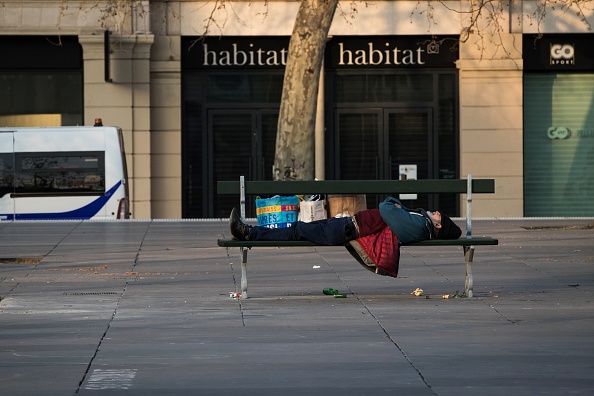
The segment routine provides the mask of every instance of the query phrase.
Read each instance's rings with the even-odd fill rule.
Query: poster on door
[[[400,164],[399,167],[399,180],[417,180],[417,164]],[[399,197],[400,200],[417,200],[417,194],[400,194]]]

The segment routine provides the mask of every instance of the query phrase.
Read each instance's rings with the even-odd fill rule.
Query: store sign
[[[202,61],[202,67],[234,67],[255,66],[259,67],[274,66],[282,66],[286,64],[288,50],[285,47],[279,50],[269,49],[268,50],[257,47],[251,42],[247,48],[241,49],[237,43],[232,43],[230,49],[222,50],[215,50],[209,47],[207,42],[202,45],[203,54]]]
[[[404,37],[394,36],[382,37],[374,36],[372,37],[334,37],[328,43],[326,49],[326,62],[329,67],[341,68],[382,67],[416,67],[454,67],[459,53],[455,48],[458,39],[454,36],[438,38],[427,36]],[[289,37],[259,37],[243,36],[200,39],[195,37],[182,37],[183,56],[181,66],[185,69],[242,69],[283,68],[286,64],[288,56]]]
[[[455,63],[458,58],[458,37],[454,36],[443,37],[423,36],[398,36],[338,37],[334,36],[328,43],[326,58],[327,66],[333,68],[350,68],[371,67],[394,68],[455,68]]]
[[[550,45],[550,65],[574,65],[575,49],[574,44],[560,44],[556,43]]]
[[[592,38],[591,34],[559,34],[557,35],[545,35],[541,37],[533,35],[524,35],[523,44],[523,52],[524,70],[545,70],[590,71],[594,69],[594,51],[592,51]]]
[[[268,36],[264,37],[242,36],[210,37],[204,39],[197,37],[182,37],[182,69],[208,69],[212,70],[241,69],[265,69],[284,68],[287,60],[289,43],[289,37]]]
[[[571,136],[571,132],[568,128],[564,127],[549,127],[547,131],[547,137],[552,140],[561,139],[567,139]]]
[[[594,129],[577,129],[572,135],[572,132],[569,128],[565,127],[549,127],[546,134],[549,139],[554,140],[565,140],[571,138],[572,136],[576,136],[580,138],[590,138],[594,137]]]

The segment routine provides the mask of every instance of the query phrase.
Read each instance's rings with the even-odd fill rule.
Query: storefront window
[[[282,92],[283,74],[253,74],[249,75],[241,74],[222,74],[220,75],[209,75],[207,79],[208,83],[207,92],[207,101],[213,103],[219,102],[230,103],[271,103],[278,104],[280,100],[280,93]]]
[[[335,86],[336,103],[361,102],[371,102],[375,103],[386,102],[428,102],[433,100],[433,76],[430,74],[418,74],[414,73],[398,74],[375,74],[367,73],[365,74],[354,74],[348,75],[348,79],[341,83]]]
[[[236,197],[216,197],[215,185],[217,180],[238,180],[239,176],[244,176],[250,180],[272,180],[272,165],[274,158],[279,103],[282,91],[283,76],[282,71],[276,70],[264,73],[257,71],[242,72],[234,71],[219,73],[190,71],[185,73],[183,85],[184,99],[184,128],[183,132],[184,152],[184,203],[183,214],[184,218],[219,217],[228,215],[228,208],[236,202]]]
[[[0,124],[4,126],[52,126],[83,125],[82,72],[20,71],[0,73]]]
[[[334,101],[328,103],[326,121],[333,133],[329,137],[327,147],[335,149],[327,159],[327,176],[338,179],[371,180],[397,179],[401,168],[413,164],[418,179],[456,178],[458,158],[456,73],[451,71],[428,71],[418,72],[407,70],[396,72],[392,70],[373,70],[365,73],[339,70],[329,74],[327,92],[335,92]],[[458,212],[456,194],[420,194],[413,200],[404,204],[413,207],[439,208],[445,212],[454,214]],[[368,195],[367,202],[370,207],[376,207],[383,196]]]
[[[82,49],[76,36],[9,36],[0,37],[0,52],[7,54],[0,65],[0,125],[13,127],[26,126],[62,126],[83,124],[83,80]]]
[[[458,151],[459,143],[456,132],[457,124],[457,104],[456,87],[457,79],[454,74],[444,74],[439,74],[438,91],[438,100],[439,104],[437,109],[438,115],[438,162],[439,170],[438,179],[455,179],[457,176]],[[442,199],[439,206],[443,208],[446,204]]]
[[[455,65],[458,51],[451,51],[450,44],[457,42],[457,36],[447,41],[437,40],[432,36],[375,36],[335,37],[327,43],[324,61],[324,136],[325,178],[330,179],[382,179],[399,178],[400,165],[413,164],[417,166],[419,178],[450,178],[457,176],[457,80]],[[184,217],[227,217],[229,208],[238,198],[216,197],[216,180],[237,180],[241,174],[249,180],[271,180],[278,119],[283,85],[284,65],[289,41],[288,37],[250,37],[213,38],[193,46],[196,38],[182,37],[182,51],[183,139],[183,176],[184,199],[182,212]],[[437,207],[454,215],[457,211],[456,196],[452,194],[420,196],[411,206]],[[376,207],[381,197],[368,195],[368,207]]]
[[[531,73],[524,76],[524,175],[525,215],[530,217],[581,216],[594,216],[594,74],[568,73]]]

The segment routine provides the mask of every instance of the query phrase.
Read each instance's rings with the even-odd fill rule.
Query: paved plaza
[[[499,246],[477,247],[474,258],[474,298],[453,298],[464,289],[465,266],[461,247],[402,248],[399,279],[383,277],[364,270],[343,247],[260,248],[249,251],[249,299],[236,300],[229,295],[240,290],[240,250],[217,247],[216,238],[230,238],[227,221],[0,222],[0,391],[2,395],[333,395],[593,395],[594,391],[594,234],[592,219],[487,219],[473,221],[473,234],[499,238]],[[348,298],[336,298],[321,293],[327,286],[341,291]],[[422,297],[411,294],[417,287],[423,290]]]

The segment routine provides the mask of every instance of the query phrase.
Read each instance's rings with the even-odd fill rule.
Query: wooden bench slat
[[[373,194],[428,193],[467,193],[467,181],[463,179],[428,179],[423,180],[334,180],[312,181],[245,181],[245,194],[250,195],[278,194],[283,195],[308,194],[360,194],[364,193]],[[495,193],[494,179],[472,179],[472,193]],[[240,194],[240,184],[236,181],[217,181],[217,194]]]
[[[217,242],[218,246],[223,247],[244,247],[248,248],[257,247],[292,247],[315,246],[329,246],[327,245],[321,245],[308,241],[249,241],[231,240],[219,239]],[[412,246],[462,246],[485,245],[498,245],[498,240],[490,237],[474,237],[469,239],[445,240],[433,239],[435,240],[426,240],[402,245],[403,247]],[[344,243],[346,244],[334,245],[335,246],[345,246],[349,243]]]
[[[427,240],[416,242],[406,244],[401,246],[463,246],[494,245],[498,245],[498,239],[490,237],[480,236],[474,236],[471,238],[463,238],[455,240],[440,240],[442,239]]]

